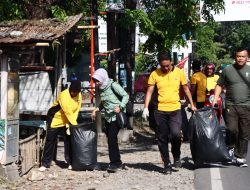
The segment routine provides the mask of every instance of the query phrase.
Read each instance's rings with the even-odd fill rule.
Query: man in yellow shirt
[[[61,92],[53,106],[48,110],[47,117],[47,129],[46,133],[45,144],[42,157],[42,165],[39,169],[39,171],[44,171],[49,168],[53,159],[54,155],[54,150],[56,146],[57,141],[57,137],[60,133],[65,135],[65,146],[69,147],[65,151],[65,158],[69,165],[69,169],[71,169],[70,150],[70,138],[66,134],[66,126],[73,125],[78,125],[77,120],[78,114],[80,110],[82,101],[81,90],[81,81],[75,80],[71,82],[70,87]]]
[[[206,99],[206,87],[207,85],[206,76],[201,70],[201,61],[197,59],[195,59],[192,63],[192,69],[194,73],[193,74],[190,81],[191,85],[191,93],[194,101],[198,109],[203,107]]]
[[[182,70],[178,68],[173,66],[171,62],[171,56],[170,52],[160,52],[159,55],[159,62],[161,67],[157,69],[151,73],[148,82],[148,87],[142,117],[146,119],[149,115],[148,107],[155,85],[158,91],[158,101],[157,108],[154,112],[155,119],[156,123],[156,133],[158,140],[158,145],[164,165],[164,169],[163,172],[167,174],[171,174],[172,167],[169,155],[168,142],[170,141],[172,145],[172,152],[174,159],[174,166],[177,169],[181,167],[180,153],[181,139],[181,127],[182,123],[181,108],[179,93],[179,88],[182,87],[191,105],[191,108],[194,112],[196,109],[192,100],[191,94],[187,85],[187,81]]]

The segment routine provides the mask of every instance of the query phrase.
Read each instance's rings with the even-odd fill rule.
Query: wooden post
[[[117,25],[118,13],[114,12],[107,12],[107,49],[110,50],[111,50],[119,48],[118,45],[118,30]],[[109,54],[108,67],[108,71],[110,78],[114,79],[112,80],[117,80],[116,74],[116,61],[117,59],[116,52],[112,52]]]
[[[8,58],[6,54],[2,54],[0,55],[1,73],[1,119],[4,119],[5,121],[5,140],[4,138],[5,145],[5,149],[6,147],[7,126],[8,106],[8,61],[7,57]],[[0,164],[5,164],[6,160],[6,150],[2,150],[1,152],[0,150]]]
[[[91,42],[90,47],[90,93],[91,91],[90,95],[90,99],[92,104],[93,104],[93,100],[94,96],[93,98],[94,90],[93,91],[94,84],[92,78],[94,71],[94,53],[95,49],[94,44],[94,30],[95,29],[91,28],[91,39],[90,44]],[[91,22],[91,26],[95,25],[94,24],[92,19],[90,22]]]
[[[128,54],[124,57],[127,57],[126,65],[127,77],[127,91],[131,98],[133,94],[133,88],[134,82],[132,76],[132,72],[134,72],[135,64],[135,25],[133,26],[128,27],[126,32],[127,34],[127,39],[126,50],[125,54]],[[126,8],[127,8],[131,10],[135,10],[136,8],[137,1],[126,1]]]
[[[8,88],[8,61],[7,56],[6,54],[2,54],[1,56],[0,54],[1,70],[1,119],[3,119],[7,120],[7,111],[8,95],[7,96]]]
[[[101,113],[99,110],[96,115],[96,126],[98,137],[98,143],[99,145],[103,145],[104,143],[104,139],[106,139],[106,138],[102,130],[102,118]],[[93,67],[99,68],[99,61],[96,62],[95,56],[100,56],[95,54],[98,52],[99,52],[99,45],[98,34],[98,30],[93,30],[93,36],[94,34],[92,41],[94,48],[93,53],[94,51],[93,60]],[[98,7],[97,0],[92,0],[92,14],[93,18],[92,21],[94,25],[98,25]],[[100,104],[100,94],[97,88],[95,88],[95,104],[96,106]],[[95,68],[92,68],[94,73]],[[91,82],[93,82],[92,79]]]

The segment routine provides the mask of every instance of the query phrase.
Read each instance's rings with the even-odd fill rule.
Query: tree
[[[32,0],[0,0],[0,21],[12,20],[27,19],[35,19],[56,18],[64,22],[67,16],[75,15],[81,13],[83,14],[83,19],[78,23],[81,25],[89,25],[89,21],[84,21],[84,18],[91,16],[92,8],[92,0]],[[89,46],[90,35],[89,30],[81,31],[73,29],[69,31],[67,41],[67,60],[70,64],[74,64],[77,59],[80,52],[84,51],[88,52],[90,45]],[[104,9],[105,0],[98,0],[98,7],[100,11]],[[77,36],[79,43],[77,44],[74,43],[74,38]]]
[[[200,19],[198,11],[200,1],[196,0],[184,0],[180,1],[172,0],[141,0],[136,4],[141,5],[140,9],[132,10],[125,10],[125,16],[122,23],[126,27],[136,25],[134,24],[139,24],[142,33],[148,35],[148,39],[144,46],[143,51],[154,53],[162,50],[171,49],[175,45],[185,45],[187,39],[191,39]],[[58,18],[62,20],[68,15],[83,13],[83,17],[91,16],[91,0],[12,0],[1,0],[0,7],[1,20],[28,18],[32,15],[42,19],[45,16]],[[204,0],[204,2],[201,13],[204,19],[209,22],[213,21],[211,11],[217,13],[223,10],[224,0]],[[83,49],[81,44],[88,44],[88,33],[82,33],[80,41],[80,48],[75,48],[72,55],[77,55],[77,49]],[[100,0],[98,3],[100,11],[105,9],[104,8],[106,1]],[[37,10],[41,10],[41,13],[37,13]],[[88,46],[84,46],[85,50]],[[42,9],[37,9],[38,6]]]
[[[144,46],[144,50],[150,52],[159,51],[165,49],[171,49],[173,45],[185,45],[186,39],[190,39],[197,26],[199,19],[199,12],[198,14],[200,0],[184,0],[180,1],[172,0],[140,0],[137,5],[142,5],[138,10],[126,10],[125,18],[124,21],[126,26],[138,23],[141,29],[141,32],[149,36],[147,41]],[[1,0],[0,7],[1,20],[27,18],[31,15],[38,17],[48,16],[62,19],[68,15],[83,13],[83,17],[90,16],[91,12],[91,0],[73,0],[75,1],[67,0]],[[204,19],[210,22],[212,21],[211,11],[217,13],[224,9],[224,0],[205,0],[201,12]],[[98,0],[99,10],[103,10],[106,1]],[[41,14],[37,13],[37,9],[41,11]],[[187,37],[183,40],[183,33]]]
[[[217,30],[218,26],[217,24],[212,25],[204,24],[200,24],[197,28],[195,34],[196,44],[195,42],[194,57],[196,58],[200,58],[204,60],[206,61],[204,62],[211,62],[217,64],[219,64],[220,61],[219,60],[224,58],[224,53],[227,51],[223,48],[224,44],[223,43],[219,41],[215,41],[215,36],[219,34],[216,33],[216,28]],[[221,57],[217,56],[220,55],[221,55]]]
[[[67,16],[82,13],[84,18],[90,16],[92,9],[91,11],[92,0],[73,0],[75,1],[69,0],[0,0],[0,21],[10,20],[23,19],[31,19],[38,18],[36,19],[45,18],[57,18],[63,20]],[[104,10],[105,0],[98,0],[99,10]]]
[[[131,11],[127,10],[126,18],[126,23],[130,23],[127,21],[132,21],[138,23],[140,27],[142,33],[148,35],[148,39],[144,45],[144,51],[153,52],[170,49],[175,45],[185,45],[187,39],[191,39],[192,35],[196,28],[200,19],[198,11],[199,9],[199,1],[195,0],[184,0],[180,1],[172,0],[157,0],[153,1],[149,0],[142,0],[140,3],[142,7],[138,10]],[[201,13],[204,19],[209,22],[213,22],[213,17],[210,12],[213,11],[216,13],[224,9],[224,0],[205,0],[202,9]],[[186,35],[186,39],[185,40],[182,35]]]
[[[250,33],[250,22],[242,21],[236,22],[229,22],[215,23],[211,25],[204,23],[200,24],[197,28],[195,34],[195,39],[196,39],[194,55],[197,58],[202,58],[208,61],[208,62],[212,62],[218,65],[225,64],[229,64],[233,63],[233,60],[235,56],[235,52],[238,47],[245,47],[250,48],[250,41],[249,37]]]
[[[1,0],[0,5],[0,22],[3,21],[7,20],[20,19],[24,16],[24,12],[23,12],[19,3],[19,2],[12,0]]]
[[[231,57],[234,57],[236,49],[243,46],[248,48],[249,50],[250,48],[250,37],[249,39],[250,33],[250,21],[240,21],[236,22],[224,22],[220,24],[217,31],[218,35],[216,39],[214,40],[219,41],[221,41],[224,45],[224,47]]]

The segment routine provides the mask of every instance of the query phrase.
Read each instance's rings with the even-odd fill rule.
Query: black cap
[[[71,84],[69,88],[70,91],[79,92],[81,91],[81,82],[78,80],[74,80],[70,82],[72,83]]]

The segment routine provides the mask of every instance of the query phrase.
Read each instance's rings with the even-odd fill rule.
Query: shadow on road
[[[184,157],[183,159],[182,157],[182,167],[189,170],[192,170],[204,168],[226,168],[233,165],[231,164],[233,163],[208,163],[198,164],[194,164],[192,158],[188,157]]]
[[[126,166],[130,168],[139,169],[152,172],[153,171],[160,172],[161,174],[162,169],[163,168],[155,165],[156,164],[148,163],[137,163],[133,164],[125,164]]]

